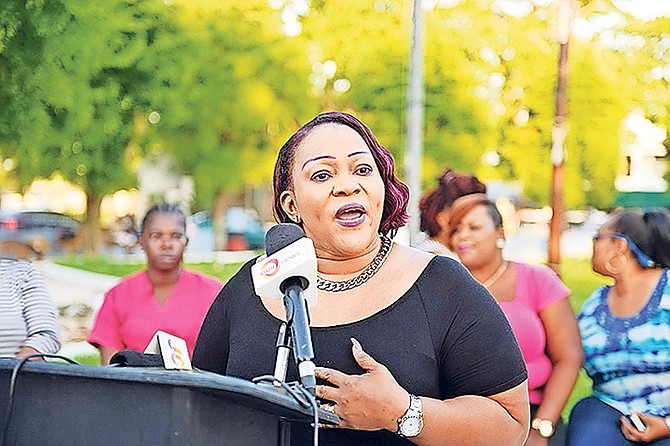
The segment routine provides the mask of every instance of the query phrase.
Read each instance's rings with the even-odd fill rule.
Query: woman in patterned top
[[[28,261],[5,258],[0,258],[0,357],[22,358],[31,354],[40,353],[52,354],[57,352],[60,348],[61,344],[58,337],[58,323],[57,312],[53,303],[46,290],[44,282],[41,276]]]
[[[670,446],[670,285],[668,281],[670,262],[670,215],[664,211],[650,211],[624,210],[613,215],[601,228],[594,238],[592,265],[595,272],[614,279],[614,285],[598,288],[585,303],[578,317],[585,355],[584,368],[593,381],[593,395],[582,400],[573,408],[569,423],[568,442],[569,446],[602,445],[614,446],[646,443],[657,446]]]

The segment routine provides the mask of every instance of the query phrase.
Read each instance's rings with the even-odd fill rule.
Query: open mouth
[[[355,203],[343,206],[336,211],[335,217],[339,224],[347,227],[356,226],[360,224],[365,220],[366,214],[365,209],[362,205]]]

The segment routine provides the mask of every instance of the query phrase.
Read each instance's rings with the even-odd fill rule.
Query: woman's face
[[[292,172],[293,183],[292,190],[286,191],[281,196],[282,207],[290,216],[299,216],[307,237],[312,239],[317,250],[335,257],[345,257],[357,254],[376,241],[382,215],[385,195],[385,187],[371,152],[362,137],[354,130],[346,126],[337,124],[325,124],[314,128],[297,149]]]
[[[500,250],[496,246],[496,240],[502,236],[502,229],[496,227],[485,206],[481,205],[477,205],[470,210],[452,230],[451,239],[450,239],[452,247],[459,257],[464,266],[470,268],[479,267],[495,259],[497,260]]]
[[[146,224],[143,232],[140,238],[140,243],[146,254],[149,267],[162,271],[168,271],[179,267],[183,257],[184,250],[187,244],[188,240],[185,234],[184,222],[180,215],[172,213],[162,213],[158,212],[151,216]]]
[[[605,267],[605,266],[613,257],[621,252],[621,239],[611,236],[615,231],[612,224],[608,222],[601,226],[594,238],[593,242],[592,267],[593,271],[604,276],[610,276],[610,274]]]

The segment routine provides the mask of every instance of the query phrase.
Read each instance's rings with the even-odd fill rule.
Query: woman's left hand
[[[397,430],[397,419],[403,415],[409,406],[410,401],[408,392],[398,385],[395,379],[386,367],[364,352],[357,340],[352,337],[352,350],[355,360],[366,371],[361,375],[351,375],[329,368],[317,367],[315,376],[329,382],[333,386],[323,385],[318,385],[316,391],[317,397],[334,402],[334,412],[340,419],[339,427],[370,431],[384,429],[394,432]]]
[[[665,438],[670,436],[670,432],[663,418],[653,415],[633,412],[637,414],[646,427],[645,431],[643,432],[639,430],[624,416],[621,417],[621,430],[625,438],[630,441],[647,443],[659,439]]]

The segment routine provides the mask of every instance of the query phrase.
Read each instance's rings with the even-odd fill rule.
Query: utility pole
[[[550,222],[549,231],[548,261],[549,265],[556,273],[560,275],[560,237],[563,229],[564,219],[564,204],[563,197],[565,149],[567,133],[567,109],[568,45],[573,13],[572,8],[572,0],[558,0],[558,32],[557,38],[559,45],[558,70],[554,124],[552,130],[552,144],[551,151],[552,173],[551,198],[552,217]]]
[[[420,221],[419,204],[421,193],[421,186],[423,147],[423,123],[424,89],[423,42],[423,11],[421,6],[422,0],[414,0],[413,5],[412,32],[412,42],[410,59],[408,91],[407,128],[407,147],[405,155],[405,171],[410,192],[408,211],[410,218],[408,225],[411,245],[415,244],[420,230]]]

